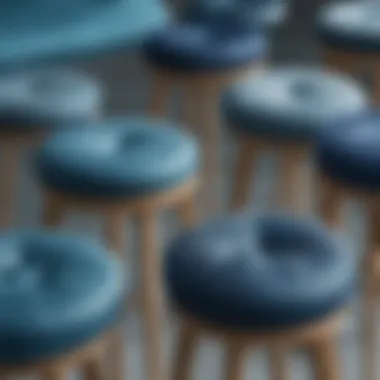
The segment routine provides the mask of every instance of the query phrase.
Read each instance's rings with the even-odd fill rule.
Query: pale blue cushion
[[[317,133],[327,124],[337,120],[348,118],[362,112],[369,106],[369,100],[365,93],[348,77],[336,74],[328,74],[319,69],[295,67],[272,69],[264,74],[256,73],[246,77],[229,89],[223,98],[222,107],[226,119],[231,128],[254,135],[272,138],[309,140],[315,138]]]

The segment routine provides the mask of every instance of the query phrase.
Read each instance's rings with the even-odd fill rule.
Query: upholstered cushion
[[[83,59],[90,55],[112,51],[116,49],[129,49],[141,43],[143,39],[157,28],[162,27],[168,20],[168,14],[163,1],[157,0],[84,0],[75,2],[58,1],[47,4],[38,1],[30,2],[25,1],[21,6],[15,2],[9,2],[8,6],[2,7],[0,15],[0,71],[24,69],[34,65],[50,64],[57,61],[79,59]]]
[[[212,323],[237,328],[257,330],[283,328],[309,322],[323,317],[344,307],[353,293],[355,268],[354,257],[338,239],[332,236],[317,222],[283,216],[267,215],[259,216],[244,214],[229,217],[223,220],[211,222],[177,238],[168,250],[166,260],[166,276],[169,292],[175,305],[183,312]]]
[[[317,161],[321,171],[330,177],[357,188],[380,191],[380,115],[376,113],[361,116],[339,125],[333,125],[321,135],[317,145]]]
[[[0,364],[16,364],[43,359],[67,352],[88,343],[104,331],[113,327],[121,318],[127,294],[130,290],[130,284],[125,282],[122,268],[118,262],[109,255],[107,251],[78,237],[62,234],[37,231],[12,231],[0,233],[0,306],[2,310],[0,317]]]
[[[63,126],[67,123],[85,121],[96,117],[100,110],[103,98],[100,84],[86,75],[75,71],[63,70],[46,70],[20,74],[16,74],[0,77],[0,125],[2,130],[8,127],[12,129],[16,127],[23,128],[53,128]]]
[[[354,1],[356,2],[336,3],[330,4],[322,10],[318,17],[317,28],[320,40],[325,44],[333,48],[346,50],[356,52],[380,52],[380,30],[378,27],[378,17],[380,9],[379,4],[375,1]]]
[[[37,154],[37,169],[46,185],[64,191],[91,196],[137,196],[143,194],[166,189],[179,185],[196,173],[198,157],[196,142],[190,137],[164,122],[160,122],[141,118],[125,118],[120,117],[103,121],[88,128],[82,128],[78,131],[69,131],[56,134],[46,141]]]
[[[249,65],[261,60],[265,57],[267,46],[266,38],[262,33],[249,31],[227,18],[227,20],[216,19],[209,22],[201,22],[197,21],[177,23],[158,32],[147,41],[145,47],[145,54],[149,62],[162,68],[189,71],[201,71],[236,68]]]
[[[233,128],[244,132],[271,138],[288,139],[313,139],[323,126],[335,120],[350,117],[357,114],[367,107],[368,100],[364,92],[349,78],[339,75],[325,73],[317,69],[292,67],[275,69],[264,74],[259,73],[243,78],[240,83],[236,83],[223,97],[222,108],[227,121]]]

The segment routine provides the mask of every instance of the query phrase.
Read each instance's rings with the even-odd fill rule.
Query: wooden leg
[[[186,227],[190,227],[190,228],[196,225],[199,219],[197,199],[195,195],[194,195],[186,199],[179,207],[178,212],[183,225]]]
[[[198,83],[193,84],[191,83],[185,83],[182,88],[181,105],[181,114],[182,112],[181,121],[182,125],[184,126],[198,138],[200,137],[200,128],[198,114],[198,98],[200,90],[198,87]]]
[[[103,361],[99,358],[93,358],[93,359],[85,363],[83,363],[83,369],[82,371],[84,380],[107,380],[107,376],[106,375]]]
[[[237,342],[236,343],[228,342],[226,349],[226,357],[225,361],[226,365],[224,376],[225,380],[244,380],[244,368],[245,350],[245,346]]]
[[[44,226],[49,227],[58,227],[62,222],[64,214],[64,206],[58,198],[51,194],[47,193],[45,196],[43,219]]]
[[[319,182],[320,212],[321,216],[324,221],[330,228],[334,229],[338,229],[342,227],[342,206],[343,200],[339,190],[332,181],[320,174]]]
[[[114,252],[115,252],[121,256],[124,254],[125,248],[125,217],[124,213],[119,212],[115,211],[111,211],[107,217],[106,224],[106,240],[108,248]]]
[[[146,365],[148,373],[147,380],[163,380],[165,377],[163,367],[163,342],[162,338],[163,328],[161,314],[162,299],[161,282],[161,265],[159,251],[158,222],[153,211],[147,212],[140,216],[140,227],[141,231],[140,244],[141,270],[141,285],[143,318],[145,323]]]
[[[119,329],[112,337],[111,343],[107,352],[108,356],[108,364],[110,364],[109,368],[110,372],[108,379],[117,380],[126,380],[125,371],[125,360],[126,362],[125,352],[124,335],[122,329]]]
[[[285,347],[281,346],[271,346],[268,351],[268,355],[269,363],[271,378],[273,380],[284,380],[288,379],[288,371],[286,359],[286,354]]]
[[[22,147],[18,146],[18,144],[13,144],[9,142],[5,142],[1,147],[1,172],[3,173],[4,179],[0,187],[0,228],[7,228],[11,227],[14,221],[14,216],[16,208],[16,195],[18,191],[17,181],[21,164],[22,152]]]
[[[339,348],[335,339],[335,337],[329,337],[331,338],[321,340],[310,346],[309,351],[311,361],[315,380],[343,380],[341,369],[341,362],[339,352]]]
[[[163,75],[158,73],[153,73],[152,86],[150,102],[148,111],[150,116],[155,117],[165,117],[167,110],[168,102],[170,99],[171,93],[173,86],[173,80]]]
[[[230,203],[230,211],[237,211],[249,205],[250,191],[254,168],[255,165],[260,153],[260,148],[251,141],[246,138],[238,139],[237,152],[237,156],[233,176],[232,191]]]
[[[180,326],[178,337],[178,342],[174,352],[172,380],[189,380],[191,376],[191,366],[194,352],[196,347],[197,339],[197,335],[190,327],[185,324]]]

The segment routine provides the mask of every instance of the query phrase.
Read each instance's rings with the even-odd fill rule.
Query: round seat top
[[[241,131],[271,138],[288,139],[313,139],[323,126],[335,120],[352,117],[367,108],[368,100],[364,92],[349,78],[341,75],[324,73],[320,70],[311,68],[287,67],[273,70],[263,74],[257,73],[245,77],[226,91],[222,103],[222,109],[227,122],[231,127]]]
[[[323,8],[317,19],[317,29],[319,37],[324,44],[333,48],[356,52],[380,52],[380,32],[379,21],[380,7],[377,1],[358,1],[356,2],[347,2],[330,4]]]
[[[14,74],[0,77],[0,121],[2,128],[7,127],[12,128],[16,127],[53,128],[67,125],[65,123],[86,121],[95,117],[99,113],[102,102],[102,93],[100,84],[94,79],[79,72],[68,70],[43,70],[31,72]]]
[[[259,32],[245,29],[233,22],[216,18],[207,22],[203,21],[183,21],[157,32],[146,42],[144,51],[149,62],[163,69],[169,69],[195,72],[211,70],[234,69],[261,61],[265,56],[267,48],[267,42],[265,36]]]
[[[177,238],[168,250],[166,261],[166,276],[169,292],[176,306],[184,313],[211,323],[229,327],[255,330],[284,328],[312,321],[337,311],[344,306],[353,293],[355,267],[354,258],[339,240],[332,236],[317,222],[291,218],[286,216],[241,214],[204,225]]]
[[[380,114],[376,113],[369,113],[341,124],[325,130],[321,135],[317,144],[317,161],[321,171],[331,178],[355,188],[380,191]]]
[[[196,174],[198,163],[197,145],[194,139],[164,122],[141,118],[125,117],[116,117],[109,120],[105,120],[93,125],[89,128],[59,132],[46,141],[37,153],[37,169],[45,185],[54,189],[79,195],[114,197],[135,196],[176,187]]]
[[[87,344],[106,330],[110,329],[121,319],[126,296],[130,289],[130,284],[126,282],[120,264],[116,260],[111,258],[107,251],[96,245],[74,236],[36,231],[10,231],[0,234],[0,306],[2,310],[0,317],[0,364],[17,364],[45,359],[64,353]]]

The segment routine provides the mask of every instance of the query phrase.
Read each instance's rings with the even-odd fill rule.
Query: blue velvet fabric
[[[318,69],[297,67],[275,69],[263,74],[255,74],[242,78],[241,82],[234,84],[224,95],[222,101],[222,111],[227,122],[233,129],[241,132],[273,139],[306,140],[314,140],[322,128],[333,121],[348,118],[355,116],[368,108],[369,101],[364,91],[357,87],[357,84],[347,77],[335,74],[328,74]]]
[[[150,33],[166,24],[169,16],[162,0],[83,0],[73,1],[23,1],[21,5],[16,1],[10,1],[0,6],[0,72],[23,69],[29,69],[31,65],[38,65],[51,64],[58,61],[84,59],[92,55],[118,49],[127,50],[141,43]]]
[[[102,121],[88,128],[57,133],[48,140],[37,153],[37,169],[43,181],[47,186],[67,192],[89,196],[114,197],[137,196],[174,187],[189,179],[196,174],[198,165],[198,150],[195,140],[167,123],[143,118],[117,117],[109,120]]]
[[[0,323],[0,363],[21,365],[28,362],[46,359],[69,351],[88,343],[104,331],[110,329],[122,318],[126,297],[131,290],[130,285],[124,277],[123,269],[119,262],[111,257],[106,250],[79,237],[56,233],[37,231],[13,231],[1,232],[0,237]]]
[[[342,241],[325,230],[319,222],[293,218],[285,215],[264,215],[242,214],[228,217],[223,220],[208,223],[182,235],[173,242],[167,251],[165,267],[168,290],[174,304],[180,311],[210,323],[238,329],[261,330],[266,329],[270,330],[287,328],[316,320],[345,307],[353,294],[355,287],[355,258]]]
[[[317,32],[320,40],[323,44],[333,48],[355,52],[372,53],[380,51],[380,30],[378,26],[379,21],[378,17],[380,10],[378,2],[374,1],[358,1],[354,2],[334,3],[323,8],[317,18]]]
[[[94,118],[99,114],[103,100],[102,88],[96,80],[84,74],[71,70],[61,70],[55,69],[13,74],[0,77],[0,127],[2,131],[9,128],[13,131],[17,128],[22,129],[53,128],[65,127],[67,123],[87,121]]]
[[[375,113],[368,113],[341,124],[332,126],[321,134],[317,146],[317,162],[320,169],[323,173],[330,177],[353,187],[371,191],[380,191],[380,113]]]

